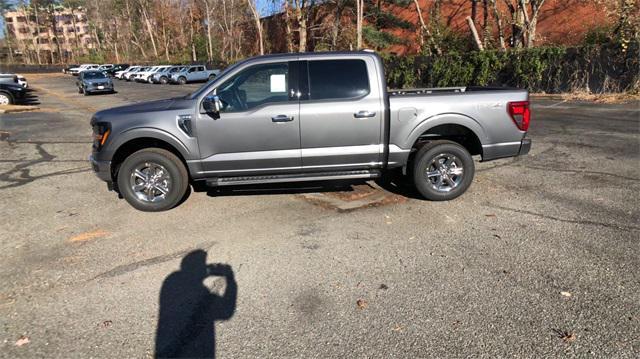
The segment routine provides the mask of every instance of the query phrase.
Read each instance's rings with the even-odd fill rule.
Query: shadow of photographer
[[[237,284],[234,278],[234,274],[230,266],[225,264],[206,264],[207,253],[203,250],[196,250],[187,254],[182,260],[180,270],[172,273],[164,280],[160,294],[159,314],[155,345],[155,358],[215,358],[215,322],[221,320],[229,320],[233,315],[235,310],[237,295]],[[220,295],[211,291],[203,282],[207,277],[225,277],[226,283],[224,294]]]

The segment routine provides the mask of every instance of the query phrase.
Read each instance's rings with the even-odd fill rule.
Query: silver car
[[[151,76],[151,82],[154,83],[165,84],[169,83],[169,80],[171,76],[175,73],[179,72],[185,68],[187,66],[178,65],[176,66],[171,66],[167,68],[161,70],[155,73]]]

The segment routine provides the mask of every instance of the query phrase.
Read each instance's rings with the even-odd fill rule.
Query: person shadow
[[[164,281],[160,292],[159,305],[159,313],[155,343],[155,358],[215,358],[216,349],[215,340],[215,321],[231,319],[235,311],[237,296],[237,286],[232,268],[225,264],[206,264],[207,251],[201,250],[194,250],[183,257],[179,271],[172,272]],[[212,277],[223,277],[226,281],[226,286],[224,294],[220,295],[211,291],[204,283],[205,278]],[[214,287],[221,287],[220,279],[214,282]]]

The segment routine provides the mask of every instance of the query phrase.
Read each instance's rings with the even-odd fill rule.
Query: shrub
[[[560,93],[579,90],[597,93],[610,92],[637,91],[640,87],[640,66],[637,54],[639,49],[638,42],[630,44],[625,52],[619,45],[611,44],[595,46],[587,45],[573,48],[555,47],[547,47],[513,50],[502,52],[496,50],[464,53],[452,52],[442,56],[399,56],[385,55],[384,60],[389,86],[393,88],[422,87],[477,86],[507,86],[525,88],[532,92]]]

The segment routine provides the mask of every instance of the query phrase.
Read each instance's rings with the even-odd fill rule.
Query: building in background
[[[63,63],[68,62],[77,57],[87,54],[95,46],[91,35],[86,13],[83,9],[71,9],[60,7],[35,10],[29,6],[12,11],[8,11],[3,14],[6,27],[5,46],[10,50],[9,59],[18,62],[37,63],[41,64],[52,63]]]

